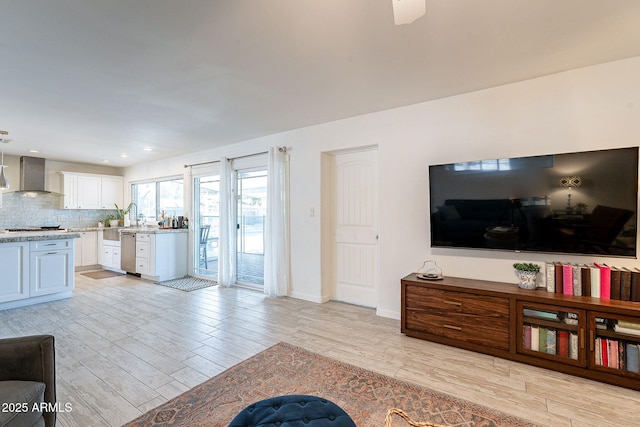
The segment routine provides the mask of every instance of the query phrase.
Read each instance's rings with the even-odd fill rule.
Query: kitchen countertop
[[[68,239],[81,238],[80,234],[64,229],[66,230],[40,231],[7,232],[5,231],[0,232],[0,243],[19,242],[34,241],[51,240]]]
[[[79,227],[77,228],[71,228],[56,230],[46,230],[24,231],[9,232],[5,230],[0,230],[0,243],[33,241],[44,240],[67,239],[74,239],[82,236],[78,233],[90,231],[99,231],[112,228],[108,227]],[[189,229],[162,229],[155,227],[118,227],[117,230],[121,233],[142,233],[153,234],[176,233],[186,233]]]
[[[153,234],[176,233],[183,233],[188,232],[188,229],[165,229],[154,227],[136,227],[138,228],[130,227],[120,229],[120,233],[140,233]]]
[[[144,233],[155,234],[166,233],[187,232],[189,229],[161,229],[157,227],[82,227],[80,228],[67,228],[66,230],[69,232],[81,232],[92,231],[113,230],[113,229],[117,230],[121,233]]]

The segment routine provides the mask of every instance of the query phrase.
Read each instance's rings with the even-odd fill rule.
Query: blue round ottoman
[[[230,423],[228,427],[348,427],[356,427],[355,423],[344,410],[329,400],[315,396],[303,395],[287,395],[266,399],[252,404],[243,409]]]

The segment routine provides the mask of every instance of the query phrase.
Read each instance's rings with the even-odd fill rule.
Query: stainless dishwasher
[[[121,233],[121,269],[129,273],[136,273],[136,233]]]

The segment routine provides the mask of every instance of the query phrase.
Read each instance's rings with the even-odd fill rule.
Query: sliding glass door
[[[264,284],[264,249],[265,223],[267,203],[267,171],[265,168],[237,171],[237,242],[236,264],[237,282],[261,288]]]
[[[193,181],[194,185],[194,202],[195,209],[194,213],[193,224],[189,227],[194,227],[195,231],[194,236],[194,271],[196,275],[218,280],[219,238],[220,200],[220,179],[219,175],[208,175],[210,176],[195,177]]]
[[[193,238],[191,247],[192,271],[195,276],[262,289],[264,285],[264,275],[265,223],[267,208],[267,177],[266,160],[259,157],[233,162],[232,168],[220,168],[214,165],[203,167],[192,173],[193,216],[189,225]],[[223,173],[229,173],[229,181],[220,178]],[[222,228],[223,234],[228,241],[220,241]],[[225,190],[225,182],[229,183],[229,188]]]

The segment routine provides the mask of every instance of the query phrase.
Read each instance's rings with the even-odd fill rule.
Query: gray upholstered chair
[[[50,335],[32,336],[0,339],[0,404],[6,403],[13,405],[14,411],[0,411],[0,426],[23,427],[54,427],[56,423],[56,414],[55,410],[38,411],[44,402],[49,409],[53,409],[56,401],[55,370],[55,356],[54,337]]]

